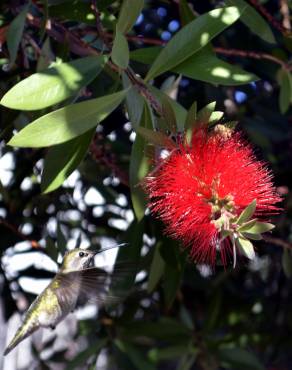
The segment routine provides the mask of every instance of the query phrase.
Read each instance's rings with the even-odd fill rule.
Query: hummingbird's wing
[[[60,299],[66,301],[68,297],[77,296],[76,303],[80,304],[84,304],[89,301],[98,303],[100,305],[110,305],[118,302],[125,298],[129,292],[115,289],[113,294],[112,289],[113,283],[119,284],[119,282],[125,279],[129,274],[129,269],[121,268],[116,271],[113,275],[101,269],[94,267],[88,268],[78,271],[73,271],[66,273],[58,273],[59,277],[62,281],[60,285],[59,292]]]

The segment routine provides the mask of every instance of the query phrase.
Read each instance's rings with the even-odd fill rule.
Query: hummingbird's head
[[[89,250],[82,249],[78,248],[73,249],[73,250],[66,252],[65,256],[64,256],[61,268],[62,272],[79,271],[87,268],[91,266],[93,263],[96,252]]]

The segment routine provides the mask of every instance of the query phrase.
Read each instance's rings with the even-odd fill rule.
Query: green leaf
[[[214,101],[209,103],[198,112],[197,117],[197,121],[200,123],[208,123],[212,113],[214,112],[216,105],[216,101]]]
[[[252,32],[268,43],[276,43],[276,41],[270,26],[262,16],[257,12],[255,8],[243,0],[226,0],[226,4],[232,6],[232,5],[236,6],[240,9],[245,9],[240,18],[240,19],[250,30]]]
[[[180,19],[183,26],[184,26],[189,23],[195,19],[195,16],[187,1],[185,0],[180,0],[179,3],[179,7]]]
[[[64,255],[67,249],[67,241],[62,229],[60,223],[58,223],[57,228],[57,247],[60,252]]]
[[[163,147],[168,149],[172,149],[177,148],[175,144],[167,135],[162,132],[158,131],[154,131],[141,126],[137,128],[137,133],[138,133],[148,141],[148,142],[157,146]]]
[[[157,362],[176,358],[180,358],[185,355],[196,351],[190,346],[183,345],[177,344],[178,345],[174,345],[164,348],[155,348],[151,349],[148,353],[148,357],[154,362]]]
[[[191,354],[193,355],[188,354],[184,356],[183,355],[176,369],[177,370],[190,370],[193,366],[196,360],[197,356],[197,354]]]
[[[105,347],[106,347],[108,340],[107,338],[97,339],[99,340],[92,339],[90,342],[88,347],[84,350],[78,353],[74,358],[69,361],[66,362],[66,366],[65,370],[74,370],[80,368],[80,366],[84,367],[85,365],[87,370],[89,370],[87,366],[88,359],[92,356],[97,356],[104,346]]]
[[[246,231],[251,234],[261,234],[270,231],[275,227],[273,224],[261,222],[257,222],[253,225],[247,230]]]
[[[126,100],[126,106],[129,117],[131,123],[134,128],[138,127],[140,123],[144,108],[144,101],[143,97],[139,94],[134,86],[132,86],[127,75],[123,72],[122,75],[123,86],[125,90],[128,89],[127,91]]]
[[[130,338],[141,337],[145,337],[154,338],[158,340],[176,341],[184,342],[188,342],[192,335],[192,330],[190,330],[182,323],[177,321],[177,320],[166,317],[160,317],[158,321],[135,320],[135,322],[131,321],[123,324],[122,330],[124,335]]]
[[[176,242],[168,239],[164,239],[162,244],[160,250],[161,255],[166,263],[164,275],[163,280],[163,287],[165,303],[168,308],[171,306],[175,298],[181,282],[185,265],[185,255],[180,252]]]
[[[109,115],[122,101],[126,94],[125,90],[120,92],[94,99],[72,105],[67,106],[45,115],[32,122],[17,134],[9,141],[8,145],[23,147],[42,147],[59,144],[63,143],[81,135],[94,127]]]
[[[127,69],[129,62],[129,48],[128,43],[126,38],[117,28],[116,31],[112,49],[111,57],[113,62],[118,66],[123,69]]]
[[[136,136],[135,141],[132,146],[129,175],[130,180],[131,196],[133,207],[137,220],[140,221],[144,216],[145,211],[146,207],[146,203],[145,192],[142,190],[140,182],[145,176],[149,171],[150,165],[149,160],[145,154],[146,144],[145,138],[138,132]],[[144,110],[138,130],[142,129],[146,130],[146,127],[152,127],[152,121],[151,112],[147,104],[145,104]]]
[[[246,222],[250,220],[250,219],[253,215],[256,209],[256,199],[254,199],[242,212],[236,222],[239,225],[241,225]]]
[[[131,51],[130,54],[130,59],[144,64],[151,64],[159,54],[161,52],[162,48],[163,47],[157,46],[153,46],[155,47],[145,47]]]
[[[190,78],[214,84],[227,85],[241,85],[260,79],[255,75],[243,70],[239,67],[228,63],[218,58],[211,48],[206,48],[206,47],[201,50],[172,69],[175,72]]]
[[[253,259],[255,258],[255,254],[253,245],[249,240],[239,237],[236,240],[236,242],[237,246],[242,253],[248,258],[252,260]]]
[[[87,85],[100,73],[107,58],[103,56],[90,56],[84,58],[78,59],[68,63],[62,63],[34,74],[27,78],[21,81],[9,90],[3,97],[0,103],[9,108],[23,110],[36,110],[46,108],[62,101],[79,92],[80,89]]]
[[[139,265],[141,253],[142,243],[144,228],[144,221],[142,220],[138,222],[135,219],[128,228],[123,241],[127,242],[129,244],[125,247],[120,247],[115,262],[114,270],[112,275],[113,277],[112,281],[111,290],[113,296],[119,296],[122,294],[127,295],[131,290],[135,281],[136,274],[139,270]],[[131,269],[121,277],[119,275],[120,267],[128,263],[135,267]],[[115,272],[117,272],[119,279],[115,280]]]
[[[254,219],[250,220],[244,223],[239,227],[238,227],[237,231],[241,232],[248,231],[251,227],[255,225],[257,221],[257,219]]]
[[[240,15],[239,9],[235,7],[228,7],[226,8],[219,8],[211,11],[197,18],[188,24],[179,31],[174,36],[162,50],[154,62],[147,75],[145,80],[149,80],[169,70],[174,68],[195,53],[208,44],[213,38],[238,19]]]
[[[125,34],[125,33],[129,32],[134,25],[136,20],[140,14],[143,8],[144,4],[144,0],[123,0],[123,2],[121,10],[119,15],[117,24],[117,28],[120,32]]]
[[[290,72],[284,69],[281,69],[278,73],[277,79],[278,79],[279,84],[280,88],[279,101],[280,110],[283,115],[287,112],[292,101],[292,76]]]
[[[176,118],[177,127],[179,131],[183,132],[184,128],[184,124],[187,114],[187,110],[180,104],[176,101],[171,98],[166,94],[160,90],[152,86],[149,85],[147,86],[157,99],[161,102],[162,102],[166,99],[167,99],[173,110],[175,114]]]
[[[254,233],[249,233],[248,231],[246,232],[241,232],[240,234],[244,239],[257,240],[255,241],[259,240],[262,240],[263,238],[260,234]]]
[[[261,364],[254,354],[245,350],[241,348],[223,348],[219,349],[219,357],[222,362],[225,363],[230,364],[233,369],[244,370],[263,370],[265,369]]]
[[[116,339],[114,342],[117,347],[118,347],[120,351],[124,352],[129,358],[133,364],[135,369],[142,370],[155,370],[156,368],[146,357],[144,353],[145,352],[141,350],[136,346],[130,343],[125,341],[121,341],[120,339]]]
[[[282,264],[283,270],[286,276],[286,277],[290,279],[292,276],[292,254],[290,249],[284,248],[282,256]]]
[[[93,135],[95,130],[90,130],[84,134],[73,139],[65,143],[54,146],[50,148],[45,158],[44,169],[42,174],[41,185],[42,192],[45,193],[51,192],[61,186],[66,179],[77,167],[80,163],[84,157],[87,151]]]
[[[7,33],[6,37],[8,50],[9,52],[10,59],[9,64],[11,66],[13,65],[16,59],[19,46],[22,36],[25,24],[26,16],[29,9],[30,3],[28,3],[28,4],[24,6],[22,10],[13,20],[10,24]]]
[[[150,269],[148,281],[147,291],[150,293],[155,289],[164,272],[165,267],[165,263],[163,259],[160,254],[160,248],[161,242],[158,242],[155,247],[155,249]]]
[[[162,105],[162,111],[163,117],[169,130],[171,133],[175,133],[177,132],[176,123],[176,116],[174,111],[173,106],[168,98],[166,97],[169,97],[165,94],[166,95],[162,95],[161,99]]]
[[[186,139],[188,143],[191,143],[191,141],[193,129],[196,125],[197,121],[197,103],[198,102],[194,101],[189,110],[186,117],[185,126]]]
[[[47,254],[51,259],[57,263],[58,255],[59,253],[57,248],[53,240],[48,236],[47,236],[45,240],[46,240],[46,245],[45,250]]]
[[[255,75],[245,71],[236,65],[230,64],[218,58],[212,50],[211,44],[209,44],[199,51],[183,62],[171,69],[174,72],[196,80],[199,80],[217,85],[218,84],[230,86],[242,85],[260,79]],[[161,47],[146,47],[131,52],[130,55],[131,60],[137,61],[146,64],[151,64],[162,49]]]

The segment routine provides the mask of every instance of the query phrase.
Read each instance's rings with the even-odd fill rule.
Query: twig
[[[141,95],[145,97],[148,101],[154,110],[160,115],[162,115],[162,110],[161,106],[159,102],[156,98],[149,90],[142,79],[139,78],[131,68],[128,67],[124,70],[133,85],[137,88]],[[102,25],[99,12],[96,4],[96,0],[92,0],[92,4],[96,19],[96,26],[100,37],[106,46],[111,50],[111,45],[108,39],[108,35],[105,31]]]
[[[90,145],[90,152],[94,160],[98,163],[102,163],[107,167],[111,169],[114,174],[115,175],[119,178],[122,184],[128,187],[129,187],[129,181],[127,173],[123,171],[119,168],[115,162],[115,158],[112,151],[109,150],[104,143],[104,138],[100,136],[102,135],[100,134],[96,134],[92,141]],[[100,143],[97,142],[100,141]]]
[[[280,23],[269,13],[265,7],[258,2],[258,0],[249,0],[250,3],[264,16],[273,27],[283,34],[286,35],[290,33],[290,30],[286,28]]]
[[[264,236],[264,240],[272,244],[277,245],[281,247],[287,249],[291,249],[292,251],[292,243],[290,243],[280,238],[275,237],[271,236]]]
[[[247,58],[251,58],[260,60],[263,59],[271,61],[278,64],[283,68],[287,70],[291,70],[292,66],[291,65],[272,55],[265,53],[252,51],[248,51],[237,49],[227,49],[219,47],[215,47],[214,50],[216,52],[223,55],[236,56]]]
[[[107,47],[107,48],[111,49],[111,44],[108,39],[107,34],[104,29],[100,18],[100,13],[97,7],[97,0],[92,0],[92,8],[95,15],[96,22],[96,26],[98,34],[101,39]]]
[[[9,229],[10,230],[16,235],[23,240],[28,241],[30,242],[32,247],[35,248],[41,248],[40,244],[35,240],[29,239],[28,240],[27,236],[18,230],[17,227],[11,224],[2,218],[0,218],[0,225],[2,225]]]
[[[268,60],[274,63],[281,65],[281,67],[289,71],[292,71],[292,66],[288,63],[287,63],[280,59],[270,54],[261,52],[253,51],[248,51],[240,49],[227,49],[220,47],[214,47],[214,51],[219,54],[231,56],[236,56],[246,58],[251,58],[261,60]],[[166,41],[138,36],[126,36],[129,41],[141,43],[158,46],[164,46],[168,43]],[[113,38],[113,34],[107,33],[108,38]]]

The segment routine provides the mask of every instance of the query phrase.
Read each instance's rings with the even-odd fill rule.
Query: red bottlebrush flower
[[[185,246],[190,247],[190,255],[195,261],[209,263],[214,265],[217,251],[220,252],[223,263],[226,264],[226,255],[235,245],[234,241],[236,237],[236,221],[241,213],[252,201],[256,200],[255,218],[261,220],[274,213],[279,209],[274,205],[282,199],[277,195],[273,185],[271,173],[265,164],[255,158],[251,146],[243,140],[241,134],[219,125],[214,131],[208,132],[206,128],[195,129],[192,135],[191,144],[182,143],[164,159],[159,159],[156,168],[145,179],[144,185],[149,197],[149,206],[152,213],[158,216],[166,225],[166,233],[172,237],[182,241]]]

